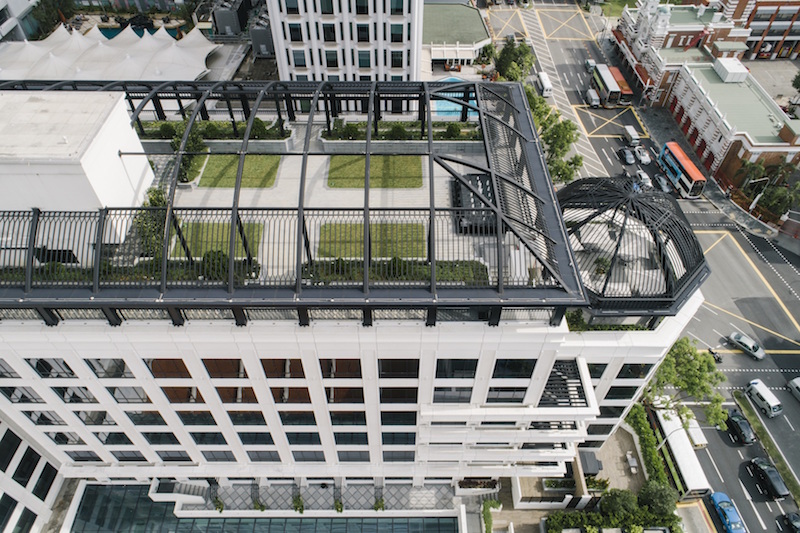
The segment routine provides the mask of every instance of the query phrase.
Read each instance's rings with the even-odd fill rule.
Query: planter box
[[[370,143],[372,154],[426,155],[428,150],[428,140],[407,140],[403,141],[375,140]],[[366,153],[366,140],[328,140],[323,138],[320,131],[320,140],[322,144],[324,153],[333,155],[340,154]],[[435,153],[444,153],[448,154],[465,153],[471,154],[484,152],[484,146],[482,141],[437,141],[432,144]]]
[[[295,132],[291,131],[290,137],[280,140],[250,140],[248,144],[248,154],[278,154],[290,152],[295,148]],[[241,148],[242,144],[241,140],[230,139],[228,140],[206,140],[204,141],[210,153],[237,153]],[[146,155],[171,155],[175,153],[172,149],[170,140],[141,140]]]
[[[499,488],[461,488],[456,485],[454,495],[457,496],[472,496],[494,494],[498,492]]]

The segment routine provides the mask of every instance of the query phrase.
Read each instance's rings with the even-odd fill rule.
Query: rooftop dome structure
[[[672,315],[684,300],[700,285],[709,272],[701,247],[676,201],[671,197],[660,192],[643,192],[632,178],[588,178],[571,183],[557,193],[570,242],[575,255],[579,272],[589,296],[593,313],[603,315]]]

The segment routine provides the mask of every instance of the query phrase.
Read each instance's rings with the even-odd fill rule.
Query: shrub
[[[220,513],[222,513],[224,509],[224,503],[219,497],[215,497],[214,500],[214,505],[216,510]]]
[[[493,518],[491,513],[491,509],[499,509],[501,505],[499,501],[495,500],[486,500],[483,502],[482,513],[486,532],[491,532],[492,530]]]
[[[266,510],[266,505],[264,504],[260,501],[256,499],[253,502],[254,509],[263,512]]]
[[[372,508],[376,511],[381,511],[385,510],[385,502],[383,498],[377,498]]]
[[[409,134],[405,128],[402,124],[396,124],[392,126],[387,135],[387,138],[391,140],[406,140],[409,138]]]
[[[619,514],[626,515],[634,513],[638,510],[637,499],[632,491],[620,489],[611,489],[605,493],[600,501],[600,510],[603,515],[617,515]]]
[[[337,513],[342,513],[343,511],[343,505],[342,501],[338,499],[334,501],[334,508]]]
[[[224,281],[228,281],[228,257],[225,252],[218,250],[209,250],[203,255],[202,264],[202,271],[204,279],[209,280]]]
[[[162,139],[172,139],[176,133],[175,128],[172,124],[168,123],[162,123],[159,128],[159,137]]]
[[[263,139],[267,137],[267,129],[263,121],[259,118],[255,118],[251,129],[250,136],[251,139]]]
[[[204,123],[203,134],[204,138],[217,139],[221,137],[221,131],[217,124],[211,121]]]
[[[447,127],[445,134],[445,137],[449,139],[455,139],[461,137],[461,128],[459,124],[455,123],[450,123]]]
[[[660,458],[655,435],[648,421],[644,407],[640,404],[635,404],[628,415],[626,421],[634,430],[638,436],[643,457],[644,465],[647,470],[649,480],[658,482],[664,485],[668,485],[668,480],[664,465]]]
[[[676,490],[669,486],[656,481],[647,481],[641,489],[638,495],[638,502],[639,506],[649,508],[650,511],[656,514],[663,515],[671,514],[675,511],[678,498],[678,494]]]
[[[302,497],[299,493],[293,497],[292,502],[293,509],[300,514],[304,514],[304,502]]]

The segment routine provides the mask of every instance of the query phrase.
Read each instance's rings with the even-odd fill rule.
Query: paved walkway
[[[716,528],[705,506],[700,499],[692,503],[679,503],[677,509],[677,514],[683,519],[682,527],[684,531],[691,533],[716,533]]]

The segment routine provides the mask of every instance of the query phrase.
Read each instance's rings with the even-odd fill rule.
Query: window
[[[116,424],[112,417],[105,411],[77,411],[75,413],[86,426],[99,425],[116,425]]]
[[[99,403],[90,392],[84,387],[53,387],[52,390],[66,403]]]
[[[23,414],[27,416],[35,425],[43,426],[66,425],[57,413],[49,411],[24,411]]]
[[[617,375],[617,379],[645,379],[653,365],[652,364],[624,364]]]
[[[33,489],[32,493],[41,500],[45,499],[54,481],[57,474],[57,469],[50,464],[46,463]]]
[[[24,487],[27,485],[41,457],[40,454],[31,448],[27,448],[23,456],[12,477],[12,479]]]
[[[286,10],[287,14],[299,14],[298,0],[285,0]]]
[[[269,433],[265,432],[240,432],[238,434],[241,441],[243,445],[270,445],[274,444],[273,439]]]
[[[368,440],[367,433],[334,433],[334,437],[336,445],[368,445]]]
[[[121,432],[104,432],[102,433],[95,433],[95,435],[103,444],[108,445],[131,445],[132,443],[126,434]]]
[[[416,412],[385,412],[381,412],[381,424],[385,426],[416,426]]]
[[[385,462],[414,462],[415,458],[415,451],[383,451],[383,457]]]
[[[206,450],[201,452],[208,462],[235,462],[235,457],[233,453],[227,450],[211,451]]]
[[[150,399],[142,388],[138,387],[107,387],[108,392],[114,397],[117,402],[121,404],[144,403],[150,403]]]
[[[306,67],[306,63],[305,54],[303,50],[292,50],[293,58],[293,62],[295,67]]]
[[[629,387],[613,386],[615,387],[610,387],[605,399],[610,400],[625,400],[632,399],[636,393],[638,389],[637,387]]]
[[[411,432],[384,432],[382,435],[382,443],[385,445],[414,445],[416,434]]]
[[[475,378],[478,359],[441,359],[437,361],[436,378]]]
[[[99,462],[101,461],[97,454],[92,451],[86,450],[81,450],[77,451],[70,451],[66,452],[71,459],[76,462]]]
[[[177,438],[173,433],[169,432],[143,432],[142,434],[147,441],[152,445],[176,445],[181,444]]]
[[[29,533],[33,527],[35,521],[37,516],[34,512],[27,508],[24,508],[17,523],[14,528],[12,533]]]
[[[190,378],[191,376],[183,361],[180,359],[151,359],[145,361],[154,378]]]
[[[253,411],[235,411],[233,412],[228,412],[229,417],[234,425],[259,426],[265,426],[266,422],[261,412]]]
[[[391,51],[391,68],[403,68],[403,51]]]
[[[302,42],[303,38],[301,26],[300,24],[289,24],[290,40],[294,42]]]
[[[370,51],[358,51],[358,66],[361,68],[370,68]]]
[[[597,364],[589,363],[587,365],[590,375],[591,379],[600,379],[606,368],[608,364]]]
[[[326,42],[335,42],[336,38],[335,25],[333,24],[322,24],[323,40]]]
[[[292,451],[295,462],[325,462],[324,454],[322,451]]]
[[[360,15],[364,15],[368,14],[368,0],[356,0],[356,14]]]
[[[112,455],[120,462],[148,462],[145,458],[140,452],[133,450],[129,451],[111,451]]]
[[[286,435],[288,441],[290,445],[317,445],[321,444],[320,438],[318,433],[308,432],[287,432]]]
[[[162,387],[162,391],[169,401],[171,403],[204,403],[204,400],[201,394],[196,387]]]
[[[369,451],[338,451],[338,455],[339,461],[344,462],[363,462],[368,463],[370,460]]]
[[[216,389],[222,403],[258,403],[254,391],[252,387],[217,387]]]
[[[191,432],[190,434],[194,440],[198,445],[227,445],[227,442],[222,433],[214,432]]]
[[[0,378],[19,378],[19,376],[11,367],[6,361],[0,359]]]
[[[4,530],[5,526],[7,525],[14,510],[18,502],[6,494],[4,494],[0,499],[0,530]]]
[[[493,378],[506,378],[529,379],[531,376],[535,366],[536,360],[530,359],[498,359],[495,364]]]
[[[403,0],[391,0],[391,7],[390,14],[393,15],[403,15]]]
[[[162,461],[167,462],[191,462],[191,457],[184,451],[177,450],[173,451],[156,451]]]
[[[128,411],[126,413],[131,420],[136,425],[166,425],[166,423],[160,414],[155,411]]]
[[[579,444],[577,448],[601,448],[605,441],[586,441]]]
[[[276,403],[293,403],[308,404],[312,402],[307,388],[293,387],[272,387],[271,391],[273,398]]]
[[[369,29],[369,25],[365,24],[356,24],[357,36],[357,42],[370,42]]]
[[[287,426],[310,425],[316,425],[316,422],[314,413],[309,411],[283,411],[279,413],[283,425]]]
[[[43,358],[45,359],[27,359],[27,361],[36,371],[42,378],[68,378],[75,377],[74,373],[68,365],[61,359]]]
[[[5,472],[18,449],[21,443],[21,439],[14,433],[10,430],[7,430],[0,442],[0,471]]]
[[[625,409],[624,407],[617,407],[601,406],[600,409],[599,418],[617,418],[621,417]]]
[[[403,43],[403,25],[399,24],[391,24],[391,43]]]
[[[436,387],[434,391],[433,403],[470,403],[472,390],[472,387]]]
[[[268,378],[305,378],[302,363],[300,359],[262,359],[261,363],[265,373]]]
[[[417,403],[417,388],[402,388],[400,387],[390,388],[380,387],[380,403]]]
[[[320,10],[322,14],[333,14],[333,0],[320,0]]]
[[[326,64],[328,68],[338,68],[338,52],[335,50],[327,50],[325,52]]]
[[[129,378],[133,377],[133,373],[127,367],[123,359],[87,359],[86,362],[97,376],[99,378]]]
[[[247,378],[248,376],[240,359],[204,359],[203,361],[208,373],[211,378]]]
[[[356,359],[320,359],[320,365],[323,378],[361,378],[361,373],[360,360]]]
[[[419,359],[379,359],[378,364],[380,378],[418,378],[419,372]]]
[[[363,388],[354,388],[340,387],[336,388],[328,387],[326,390],[326,396],[328,400],[328,403],[358,403],[363,404],[364,402]]]
[[[587,426],[587,435],[609,435],[615,425],[607,424],[609,425],[603,424],[591,424]]]
[[[251,461],[258,462],[279,462],[280,458],[277,451],[258,451],[248,450],[247,453]]]
[[[487,403],[522,403],[528,388],[507,387],[509,388],[495,387],[490,387],[487,397]]]
[[[330,415],[332,426],[366,426],[366,418],[364,412],[351,412],[345,411],[343,412],[331,412]]]
[[[178,411],[177,413],[179,417],[184,425],[217,425],[212,413],[205,411]]]
[[[0,387],[0,391],[11,403],[44,403],[44,401],[31,387]]]

